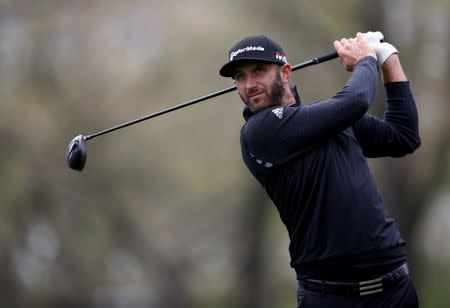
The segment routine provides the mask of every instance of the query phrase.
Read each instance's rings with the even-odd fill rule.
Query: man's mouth
[[[255,92],[257,93],[252,93],[247,96],[248,98],[249,99],[260,95],[264,93],[262,92]]]

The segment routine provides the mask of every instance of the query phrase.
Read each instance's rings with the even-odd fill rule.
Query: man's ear
[[[292,72],[291,68],[292,69],[291,65],[289,63],[285,63],[287,64],[282,65],[280,69],[281,78],[284,84],[285,83],[289,83],[289,80]]]

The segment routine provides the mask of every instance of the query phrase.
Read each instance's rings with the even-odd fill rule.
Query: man
[[[393,220],[387,213],[367,164],[367,157],[400,157],[412,152],[420,146],[417,109],[394,45],[379,42],[383,38],[380,32],[369,32],[352,38],[335,41],[334,46],[345,69],[353,73],[342,90],[327,100],[302,106],[295,87],[290,88],[291,67],[280,45],[263,35],[246,37],[230,49],[228,62],[220,69],[220,75],[233,78],[245,106],[244,113],[245,123],[241,131],[241,149],[245,164],[264,188],[277,208],[290,236],[291,266],[295,269],[299,285],[297,293],[298,307],[418,307],[417,294],[407,272],[405,245]],[[385,84],[387,107],[384,119],[379,119],[366,113],[375,96],[379,68]]]

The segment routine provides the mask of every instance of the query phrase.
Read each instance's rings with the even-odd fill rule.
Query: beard
[[[282,100],[284,96],[285,92],[282,82],[282,81],[279,69],[276,75],[276,77],[271,87],[270,86],[270,91],[267,98],[268,99],[268,103],[267,107],[274,106],[279,106],[282,104]],[[249,106],[250,103],[248,99],[247,100],[243,98],[241,94],[239,92],[239,96],[246,106]]]

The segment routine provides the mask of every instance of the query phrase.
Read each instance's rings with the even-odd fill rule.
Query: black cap
[[[287,63],[287,59],[280,45],[268,37],[263,35],[257,35],[253,36],[250,36],[243,39],[234,45],[229,52],[229,62],[222,66],[219,72],[220,75],[224,77],[233,77],[234,67],[239,61],[246,60],[257,60],[278,63],[283,64]]]

